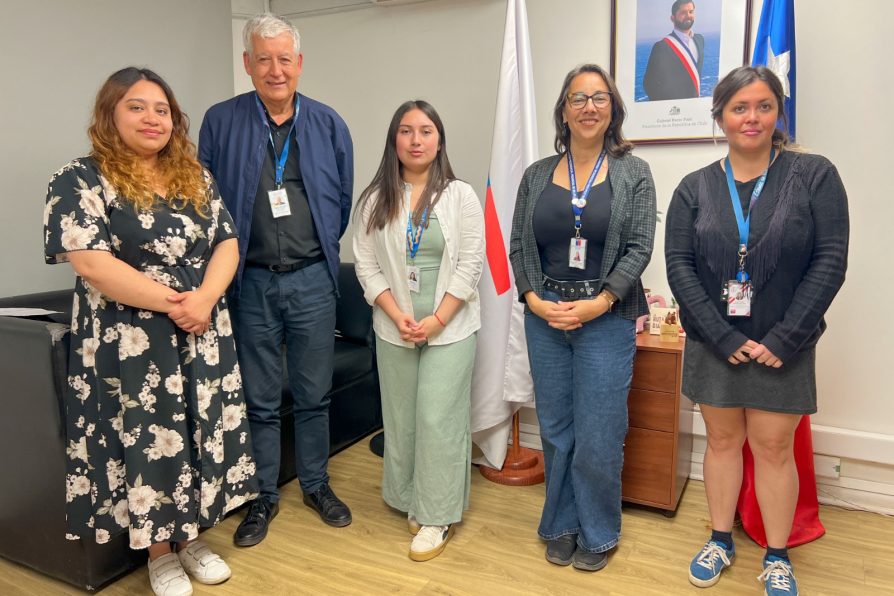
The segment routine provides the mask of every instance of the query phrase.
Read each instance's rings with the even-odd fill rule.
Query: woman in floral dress
[[[70,262],[77,274],[72,317],[67,392],[68,471],[66,480],[69,538],[104,542],[127,530],[132,549],[148,548],[150,584],[156,594],[191,594],[187,573],[201,583],[219,583],[230,577],[230,568],[198,538],[199,529],[217,524],[227,512],[255,496],[255,470],[230,319],[223,295],[235,272],[238,260],[236,230],[209,174],[196,162],[195,147],[188,137],[188,122],[166,83],[151,70],[127,68],[113,74],[99,91],[89,132],[93,148],[90,156],[72,161],[55,173],[50,181],[44,218],[46,262]]]

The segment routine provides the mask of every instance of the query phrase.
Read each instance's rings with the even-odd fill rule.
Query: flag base
[[[375,455],[379,457],[383,457],[384,451],[384,444],[385,436],[384,431],[380,431],[371,438],[369,442],[369,448],[371,452]]]
[[[512,427],[512,444],[509,448],[501,470],[483,465],[479,466],[480,473],[488,480],[495,483],[512,486],[526,486],[538,484],[544,482],[544,464],[542,451],[520,447],[519,428],[519,415],[517,411],[513,416]]]

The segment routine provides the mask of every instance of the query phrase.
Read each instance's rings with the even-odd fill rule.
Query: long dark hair
[[[610,75],[600,66],[593,64],[583,64],[571,70],[565,77],[561,91],[554,107],[554,119],[555,133],[554,148],[559,155],[565,153],[570,148],[570,132],[563,120],[563,111],[572,80],[577,76],[583,73],[593,73],[602,77],[611,94],[611,121],[604,135],[604,149],[614,157],[621,157],[632,149],[633,145],[624,138],[622,132],[622,126],[626,116],[626,110],[618,89]]]
[[[361,193],[355,213],[361,213],[363,204],[373,195],[377,196],[367,227],[367,232],[382,228],[399,216],[403,194],[402,168],[396,149],[396,137],[401,120],[406,113],[414,109],[422,111],[434,124],[439,135],[439,149],[434,160],[430,165],[427,182],[414,213],[414,224],[419,225],[422,212],[436,203],[449,183],[456,179],[446,152],[446,140],[443,122],[432,105],[425,101],[416,99],[406,102],[400,105],[394,114],[388,129],[383,155],[377,171],[370,185]]]
[[[716,86],[713,93],[711,115],[715,123],[721,122],[724,109],[734,95],[744,87],[758,81],[763,81],[773,94],[777,102],[779,119],[782,123],[783,128],[776,126],[772,136],[772,143],[779,151],[790,146],[790,140],[787,132],[788,122],[784,101],[785,97],[782,83],[773,71],[764,66],[743,66],[734,69],[725,76]]]

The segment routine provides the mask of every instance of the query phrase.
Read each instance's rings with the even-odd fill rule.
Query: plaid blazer
[[[606,238],[599,284],[596,291],[606,289],[620,299],[612,311],[624,318],[633,320],[649,311],[640,277],[650,260],[653,247],[656,222],[656,194],[649,166],[645,161],[630,154],[618,158],[608,155],[608,165],[613,195],[610,220]],[[509,255],[515,278],[519,301],[524,301],[523,294],[532,290],[543,298],[543,277],[540,258],[533,230],[533,216],[536,203],[562,157],[556,155],[539,160],[527,168],[520,184],[513,216]]]

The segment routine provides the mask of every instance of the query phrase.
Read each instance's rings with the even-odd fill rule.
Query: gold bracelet
[[[614,305],[617,300],[611,293],[606,290],[602,290],[597,296],[604,298],[608,303],[608,309],[610,312]]]

